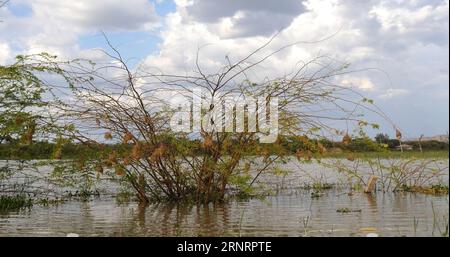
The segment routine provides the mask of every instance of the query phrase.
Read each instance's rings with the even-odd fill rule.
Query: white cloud
[[[405,6],[414,5],[414,1],[404,3],[401,5],[397,5],[392,1],[382,1],[382,3],[373,7],[369,14],[376,18],[381,23],[383,30],[395,30],[401,33],[405,33],[415,29],[417,26],[432,25],[434,23],[428,22],[430,19],[435,20],[445,19],[448,15],[448,11],[445,7],[449,2],[434,6],[429,4],[417,7],[413,9],[404,8]]]
[[[113,0],[91,1],[87,0],[81,1],[61,0],[57,1],[51,0],[34,0],[29,2],[36,18],[40,20],[44,20],[54,26],[60,24],[67,29],[75,30],[132,30],[150,28],[157,22],[157,16],[153,4],[146,0],[127,0],[126,2],[119,0]]]
[[[359,89],[363,91],[370,91],[374,90],[375,86],[374,85],[370,80],[371,79],[365,78],[354,77],[350,77],[342,80],[341,83],[342,85],[350,87]]]
[[[6,41],[17,50],[14,54],[25,53],[34,53],[44,51],[61,56],[76,56],[80,50],[78,46],[78,40],[83,36],[104,31],[109,32],[113,31],[117,32],[124,31],[152,30],[159,25],[159,18],[152,3],[146,0],[129,0],[125,2],[118,0],[106,0],[98,1],[82,0],[78,1],[62,0],[55,1],[51,0],[20,0],[20,4],[30,7],[31,14],[24,17],[15,16],[8,7],[15,4],[12,0],[3,11],[3,21],[0,25],[0,40]]]
[[[380,95],[380,98],[385,99],[387,99],[395,97],[402,96],[409,94],[409,91],[404,89],[392,88],[388,88],[385,92]]]
[[[288,26],[294,18],[304,11],[304,7],[301,0],[285,0],[281,1],[263,0],[252,0],[240,1],[232,0],[228,1],[216,0],[193,0],[193,1],[181,3],[180,7],[184,8],[184,20],[191,20],[207,24],[213,27],[222,27],[227,26],[227,31],[220,33],[224,29],[218,31],[222,37],[237,37],[248,36],[269,35],[276,31],[281,30]]]
[[[190,72],[194,70],[197,51],[200,46],[200,66],[208,72],[216,72],[218,68],[227,63],[226,56],[233,62],[265,43],[278,29],[282,32],[262,54],[266,54],[284,45],[299,41],[304,42],[281,52],[265,62],[251,76],[256,79],[288,73],[301,61],[307,61],[319,55],[325,55],[331,59],[351,63],[350,69],[359,71],[339,78],[341,84],[358,88],[371,98],[396,100],[398,110],[392,118],[399,121],[401,115],[411,115],[411,98],[416,99],[414,103],[429,106],[414,113],[416,121],[429,114],[437,106],[448,106],[449,65],[448,61],[449,47],[449,0],[416,0],[412,1],[370,0],[295,0],[283,1],[249,0],[245,1],[191,0],[175,0],[176,9],[159,21],[153,5],[146,0],[127,0],[81,1],[19,0],[31,6],[33,13],[30,17],[16,17],[3,7],[0,14],[4,22],[0,23],[0,61],[4,61],[16,54],[17,48],[22,48],[24,52],[48,51],[60,55],[83,55],[88,57],[103,58],[89,51],[80,51],[77,41],[80,37],[94,31],[105,30],[121,31],[148,30],[161,24],[161,41],[158,50],[141,61],[148,67],[156,67],[166,72]],[[440,117],[448,117],[448,111],[439,107]],[[321,40],[332,35],[329,39],[313,44],[308,42]],[[380,101],[381,106],[393,101]]]
[[[0,65],[5,64],[10,57],[10,50],[8,44],[0,42]]]
[[[298,41],[315,41],[333,35],[330,39],[314,44],[299,44],[280,53],[264,63],[255,76],[263,77],[286,73],[301,60],[306,61],[318,55],[326,55],[337,60],[351,63],[350,69],[355,71],[339,80],[344,85],[357,87],[366,94],[388,110],[393,107],[388,105],[391,101],[376,101],[390,99],[395,101],[398,111],[390,113],[393,120],[403,121],[402,116],[411,117],[411,98],[415,98],[415,105],[422,100],[424,105],[431,106],[435,104],[448,105],[448,86],[449,81],[448,68],[448,17],[449,2],[445,0],[388,1],[380,0],[361,1],[357,0],[308,0],[303,2],[304,7],[284,26],[282,31],[265,53],[278,48],[283,45]],[[156,66],[167,71],[193,71],[195,66],[195,55],[199,46],[210,44],[201,50],[200,57],[202,67],[214,73],[220,65],[226,63],[225,55],[232,60],[237,60],[266,41],[274,30],[269,25],[267,31],[260,31],[261,27],[265,27],[263,18],[259,20],[262,26],[251,28],[251,21],[244,25],[238,23],[263,11],[271,14],[269,18],[278,19],[275,11],[256,9],[250,11],[245,7],[234,7],[229,10],[228,2],[218,6],[225,6],[224,13],[204,12],[211,9],[211,4],[194,0],[177,2],[177,11],[167,17],[161,36],[163,40],[158,53],[148,56],[145,61],[146,65]],[[413,114],[417,121],[428,115],[429,108],[423,108]],[[447,117],[445,109],[441,109],[442,117]],[[443,124],[448,123],[448,118],[444,118]],[[193,6],[200,8],[194,11]]]

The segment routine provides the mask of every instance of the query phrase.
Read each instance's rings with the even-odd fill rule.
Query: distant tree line
[[[339,141],[332,141],[326,138],[318,139],[310,139],[306,140],[303,136],[296,136],[280,137],[276,143],[268,144],[260,144],[256,141],[248,143],[255,145],[254,151],[250,149],[244,154],[249,155],[253,155],[261,151],[271,154],[277,154],[292,155],[299,154],[300,151],[307,154],[310,151],[315,153],[320,152],[331,152],[335,151],[354,152],[374,152],[386,150],[396,150],[400,143],[398,139],[390,139],[384,134],[378,134],[373,140],[367,137],[353,138],[347,142]],[[6,141],[0,144],[0,159],[54,159],[54,157],[67,159],[90,158],[97,156],[100,151],[114,152],[124,152],[129,151],[133,146],[123,143],[113,144],[88,145],[73,143],[62,144],[60,148],[56,142],[38,141],[31,144],[24,144],[18,140],[14,142]],[[191,155],[200,155],[207,154],[204,150],[203,143],[197,139],[186,139],[179,143],[192,150]],[[433,141],[421,141],[421,146],[424,151],[449,151],[449,146],[448,142]],[[402,143],[413,146],[413,150],[419,150],[419,141],[407,141]]]
[[[414,141],[410,140],[406,140],[401,143],[406,144],[412,146],[414,150],[418,150],[422,147],[422,150],[444,150],[448,151],[449,149],[449,143],[435,140],[420,141],[416,140]],[[380,144],[384,144],[388,147],[387,148],[392,150],[395,149],[400,146],[400,141],[397,139],[390,139],[388,135],[387,134],[379,133],[374,138],[376,143]]]

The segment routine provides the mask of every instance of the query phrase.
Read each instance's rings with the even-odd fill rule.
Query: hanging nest
[[[209,136],[207,136],[204,141],[203,143],[203,147],[207,149],[213,146],[213,141],[211,137]]]
[[[319,142],[317,142],[317,148],[320,154],[322,154],[326,152],[327,152],[327,150],[325,146]]]
[[[265,163],[269,160],[270,154],[270,152],[266,149],[265,148],[262,152],[263,158],[263,162]]]
[[[298,148],[295,154],[296,157],[299,161],[303,156],[303,151],[299,149]]]
[[[137,160],[141,159],[141,158],[143,154],[143,148],[141,144],[139,143],[137,143],[133,146],[131,156],[134,160]]]
[[[123,135],[122,139],[122,143],[126,144],[130,141],[134,139],[133,135],[129,132],[127,132]]]
[[[85,167],[85,161],[80,159],[81,160],[77,160],[75,163],[75,169],[78,171],[82,171]]]
[[[246,164],[245,162],[244,168],[244,172],[247,174],[250,172],[251,164],[247,162]]]
[[[101,174],[103,174],[104,170],[102,165],[99,163],[95,165],[94,170],[97,172]]]
[[[153,123],[151,118],[150,118],[147,114],[144,118],[145,123],[149,125]]]
[[[354,160],[355,162],[355,158],[353,154],[348,154],[350,155],[347,155],[346,159],[353,162]]]
[[[402,139],[402,135],[401,131],[397,128],[396,129],[396,137],[399,141],[400,140]]]
[[[105,132],[104,137],[104,139],[109,140],[111,140],[113,138],[111,132]]]
[[[118,176],[125,176],[126,174],[125,167],[124,169],[123,165],[116,165],[115,168],[115,174]]]
[[[162,144],[154,150],[150,156],[150,160],[153,162],[154,162],[159,158],[163,157],[166,151],[166,146],[163,144]]]
[[[351,138],[348,134],[349,133],[346,133],[343,138],[342,141],[342,142],[345,146],[349,145],[352,139]]]
[[[53,154],[53,158],[57,160],[61,160],[62,156],[62,151],[61,147],[58,147]]]
[[[130,165],[132,162],[132,158],[128,157],[130,156],[125,156],[123,159],[123,165]]]
[[[35,133],[34,129],[27,129],[29,130],[25,133],[24,138],[25,143],[29,145],[32,144],[33,140],[34,133]]]
[[[108,155],[108,159],[107,159],[106,163],[108,167],[112,167],[115,164],[117,164],[117,153],[114,151]]]
[[[312,159],[313,155],[313,154],[310,150],[304,151],[300,149],[297,149],[296,154],[295,154],[298,160],[301,161],[299,160],[303,159],[307,161],[310,161]]]
[[[305,159],[306,161],[310,161],[312,159],[313,155],[313,153],[309,150],[306,151]]]
[[[302,136],[298,136],[298,140],[304,144],[306,145],[310,142],[308,137],[305,135],[300,135]]]

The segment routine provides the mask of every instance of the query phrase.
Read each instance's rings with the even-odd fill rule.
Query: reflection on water
[[[57,206],[36,206],[29,210],[0,214],[0,236],[64,236],[68,233],[76,233],[82,236],[237,236],[361,236],[373,231],[381,236],[440,236],[448,224],[448,215],[449,211],[448,196],[436,196],[408,193],[379,193],[372,195],[361,193],[348,194],[338,190],[328,190],[320,198],[311,198],[310,191],[297,192],[296,194],[272,196],[262,200],[235,201],[229,203],[192,206],[163,204],[146,206],[140,206],[135,203],[119,204],[112,198],[101,198],[86,202],[71,201]],[[340,213],[335,210],[343,208],[350,211],[346,213]]]
[[[204,205],[186,205],[164,204],[145,206],[140,206],[136,203],[118,204],[115,198],[107,197],[118,193],[118,185],[108,180],[94,186],[103,196],[87,202],[73,200],[56,206],[35,206],[30,209],[17,212],[0,213],[0,236],[64,236],[69,233],[76,233],[82,236],[240,236],[364,236],[368,233],[376,233],[382,236],[439,236],[446,232],[449,216],[448,195],[437,196],[409,193],[378,193],[373,195],[356,192],[348,195],[349,181],[345,175],[313,162],[299,166],[297,162],[289,162],[283,167],[292,172],[284,176],[273,176],[269,174],[260,178],[259,183],[274,191],[275,195],[267,197],[263,200],[253,199],[246,201],[234,201],[227,203]],[[336,184],[333,189],[327,190],[319,197],[311,198],[311,191],[302,189],[301,186],[318,182]],[[448,185],[448,168],[430,184],[436,182]],[[40,167],[39,174],[50,173],[52,167]],[[365,177],[371,174],[367,167],[359,167]],[[442,160],[436,165],[448,167],[448,160]],[[32,185],[48,188],[44,185],[36,183]]]

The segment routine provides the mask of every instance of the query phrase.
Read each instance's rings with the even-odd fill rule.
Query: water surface
[[[192,206],[180,205],[161,205],[140,206],[135,203],[118,204],[114,198],[98,198],[88,202],[72,201],[56,206],[37,206],[30,209],[0,215],[0,236],[64,236],[68,233],[75,233],[85,236],[256,236],[364,236],[368,233],[377,233],[381,236],[441,236],[448,222],[448,196],[436,196],[408,193],[378,193],[374,195],[355,193],[351,196],[338,190],[329,190],[320,198],[311,198],[308,192],[267,197],[263,200],[236,201],[229,203]],[[347,214],[336,212],[342,208],[350,210]]]
[[[204,205],[158,204],[142,206],[134,202],[120,203],[113,197],[118,188],[110,181],[95,186],[101,193],[100,197],[92,198],[88,201],[72,200],[56,205],[44,206],[36,205],[29,209],[4,213],[0,213],[0,236],[64,236],[69,233],[76,233],[82,236],[365,236],[369,233],[376,233],[382,236],[442,236],[448,227],[449,213],[448,195],[431,195],[415,193],[395,192],[378,190],[375,194],[366,194],[358,190],[351,190],[344,184],[349,181],[345,176],[315,163],[300,165],[290,162],[284,166],[292,171],[281,176],[261,176],[260,183],[273,194],[262,199],[238,200],[225,203]],[[304,184],[319,183],[334,183],[333,189],[321,191],[318,197],[312,197],[313,190],[304,189]],[[448,185],[448,168],[447,170],[433,181]],[[448,166],[448,160],[443,160],[440,165]],[[370,173],[368,169],[364,170],[366,178]],[[50,172],[48,167],[41,172]]]

